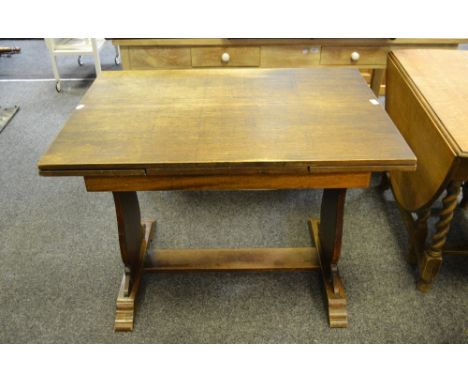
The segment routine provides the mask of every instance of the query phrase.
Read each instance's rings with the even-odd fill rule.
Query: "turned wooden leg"
[[[430,290],[434,279],[438,273],[442,262],[442,253],[453,217],[454,210],[457,205],[457,200],[461,187],[461,182],[454,181],[450,183],[447,189],[447,193],[443,200],[443,207],[438,213],[439,219],[436,225],[436,231],[432,237],[432,239],[430,247],[421,253],[419,260],[419,280],[416,288],[422,292],[426,292]]]
[[[116,309],[116,316],[114,328],[117,331],[129,331],[133,330],[135,303],[143,271],[144,258],[154,226],[154,221],[147,221],[142,223],[140,215],[140,209],[136,192],[113,192],[114,199],[117,217],[119,240],[121,255],[124,266],[124,273],[117,300]]]
[[[385,69],[375,69],[372,71],[371,82],[371,88],[376,96],[378,97],[380,93],[380,89],[385,73]]]
[[[462,188],[462,190],[463,196],[460,204],[461,208],[466,209],[468,206],[468,182],[464,182]]]
[[[325,189],[322,197],[321,214],[320,222],[316,221],[310,221],[312,233],[319,256],[328,311],[329,323],[330,327],[347,327],[347,319],[346,296],[343,284],[338,271],[338,263],[341,253],[341,248],[343,225],[344,208],[346,189]]]
[[[431,215],[431,211],[430,208],[427,208],[417,212],[417,218],[414,224],[412,232],[410,229],[408,262],[412,265],[417,265],[418,253],[424,251],[427,236],[428,228],[428,220]]]

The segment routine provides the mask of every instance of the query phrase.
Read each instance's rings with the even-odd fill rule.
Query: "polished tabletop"
[[[459,156],[468,157],[468,51],[458,50],[431,49],[427,50],[419,49],[396,50],[392,53],[398,61],[400,70],[404,71],[405,76],[419,96],[430,110],[438,121],[438,126],[442,129],[441,133],[445,135],[448,142]]]
[[[154,174],[159,172],[181,174],[200,168],[221,173],[257,169],[266,173],[295,172],[299,173],[410,170],[416,167],[416,158],[357,70],[350,68],[255,69],[221,69],[103,72],[92,85],[38,165],[41,172],[69,175],[93,174],[102,171],[131,170]]]

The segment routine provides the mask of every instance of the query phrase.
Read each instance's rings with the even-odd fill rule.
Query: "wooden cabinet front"
[[[383,71],[386,67],[386,60],[388,52],[397,49],[419,48],[417,49],[437,48],[456,49],[459,44],[468,41],[460,39],[312,39],[152,39],[114,40],[114,44],[120,46],[121,50],[123,69],[128,70],[155,69],[180,69],[218,67],[247,67],[286,68],[324,66],[354,66],[360,70],[371,87],[375,94],[385,95],[385,77]]]
[[[323,65],[353,65],[361,67],[363,66],[384,67],[386,63],[387,49],[383,48],[365,47],[323,47],[320,62]]]
[[[191,49],[191,62],[193,67],[256,67],[260,66],[260,47],[195,47]]]
[[[191,57],[190,48],[182,47],[135,47],[128,50],[128,63],[131,69],[141,70],[142,69],[160,69],[183,68],[191,68]],[[124,59],[123,63],[126,68],[126,63]]]
[[[301,46],[265,46],[261,48],[261,67],[281,67],[285,68],[292,67],[303,67],[316,66],[320,64],[321,46],[299,45]]]

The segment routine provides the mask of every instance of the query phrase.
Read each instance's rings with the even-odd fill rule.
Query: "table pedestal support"
[[[118,295],[116,306],[116,315],[114,329],[117,331],[132,331],[133,327],[135,304],[142,276],[144,264],[144,260],[153,232],[155,226],[154,221],[141,221],[140,214],[140,209],[136,192],[113,192],[116,211],[121,255],[124,266],[124,273]]]
[[[330,327],[339,328],[347,327],[346,295],[338,270],[337,264],[340,256],[345,193],[346,189],[325,189],[322,199],[321,223],[317,220],[309,220],[310,234],[316,246],[300,248],[232,248],[184,249],[155,249],[152,253],[148,253],[148,249],[155,225],[155,221],[141,221],[138,200],[136,192],[113,192],[116,209],[121,254],[125,269],[117,299],[116,314],[114,329],[118,331],[133,331],[136,300],[143,272],[178,271],[287,271],[321,270]]]
[[[329,321],[330,327],[347,327],[347,320],[346,297],[343,284],[338,269],[338,262],[341,255],[341,250],[345,197],[346,193],[346,189],[325,189],[322,197],[321,214],[320,222],[316,221],[310,221],[309,225],[319,256],[322,275],[328,309]]]

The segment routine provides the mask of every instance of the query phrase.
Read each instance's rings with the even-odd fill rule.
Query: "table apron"
[[[360,173],[346,173],[286,175],[257,174],[253,175],[213,175],[205,176],[199,175],[159,176],[84,176],[87,192],[100,192],[111,191],[115,192],[138,191],[187,190],[248,190],[271,189],[299,189],[322,188],[368,188],[370,181],[371,173],[367,172]]]

